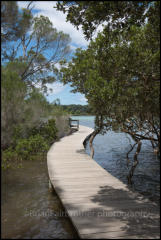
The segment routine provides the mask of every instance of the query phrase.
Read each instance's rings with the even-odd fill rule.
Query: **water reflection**
[[[46,161],[23,162],[24,169],[10,170],[2,173],[2,181],[1,185],[2,197],[2,213],[1,217],[2,227],[2,238],[15,239],[66,239],[77,238],[77,235],[71,223],[67,217],[60,217],[60,211],[64,211],[56,194],[48,191],[48,175]],[[126,177],[129,169],[126,166],[126,153],[129,149],[129,141],[124,133],[115,133],[111,131],[104,135],[97,135],[94,141],[95,153],[94,159],[104,168],[113,175],[122,181],[127,183]],[[138,157],[139,163],[137,167],[133,178],[134,180],[133,190],[140,192],[154,201],[158,203],[160,196],[160,165],[158,160],[152,152],[150,145],[145,141],[143,143],[142,150]],[[83,116],[79,117],[74,118],[80,120],[80,124],[90,127],[94,127],[94,117]],[[87,146],[87,153],[89,153],[89,146]],[[133,157],[133,151],[129,156]]]
[[[127,176],[129,169],[126,164],[126,154],[130,148],[130,143],[133,143],[133,141],[127,134],[123,133],[116,133],[112,131],[108,131],[105,135],[97,135],[94,140],[93,144],[95,151],[94,160],[109,172],[113,175],[121,180],[122,182],[127,183]],[[141,193],[145,195],[150,199],[155,202],[159,203],[160,197],[160,162],[156,155],[155,156],[153,152],[150,143],[147,141],[142,141],[142,148],[140,153],[138,157],[139,163],[135,170],[133,178],[134,185],[133,183],[132,189]],[[73,119],[79,119],[81,125],[82,125],[94,128],[94,116],[74,116]],[[130,159],[132,164],[135,147],[132,152],[128,155]],[[89,155],[90,152],[88,144],[86,151]]]
[[[34,162],[27,161],[23,163],[23,169],[11,170],[7,171],[2,174],[2,238],[9,239],[67,239],[76,238],[77,236],[73,227],[71,223],[67,217],[62,217],[59,213],[64,211],[60,202],[56,194],[49,191],[48,188],[48,176],[46,164],[46,160],[42,161],[32,161]]]

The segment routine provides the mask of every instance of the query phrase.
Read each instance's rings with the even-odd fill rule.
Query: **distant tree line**
[[[72,104],[68,105],[61,105],[63,109],[64,110],[73,115],[92,115],[93,113],[91,107],[88,105]]]

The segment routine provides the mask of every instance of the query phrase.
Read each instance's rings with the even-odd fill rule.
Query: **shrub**
[[[27,159],[32,160],[34,155],[37,155],[39,153],[40,155],[44,153],[48,150],[49,146],[49,145],[44,139],[41,135],[37,134],[37,135],[29,137],[30,138],[24,139],[20,139],[16,147],[16,153],[24,159]]]
[[[21,167],[20,163],[24,160],[34,160],[38,158],[44,158],[44,153],[45,155],[49,148],[51,143],[55,140],[57,140],[57,133],[58,131],[56,127],[55,121],[56,120],[52,119],[45,123],[41,123],[41,124],[36,126],[36,127],[29,128],[26,137],[24,134],[24,130],[21,125],[17,125],[14,129],[14,133],[12,139],[12,147],[8,148],[2,152],[2,168],[5,169],[12,167]],[[26,133],[26,128],[25,131]]]
[[[60,115],[56,116],[58,115],[54,116],[55,122],[56,122],[56,126],[58,130],[58,136],[59,138],[62,137],[70,132],[69,121],[69,115],[65,115],[59,116]]]
[[[21,123],[25,117],[25,107],[24,98],[26,94],[27,88],[26,83],[23,82],[15,71],[10,71],[7,66],[5,68],[3,65],[2,69],[2,73],[1,88],[2,86],[1,95],[1,99],[2,103],[1,108],[2,106],[1,114],[1,118],[2,122],[1,129],[2,132],[1,137],[1,144],[2,148],[9,147],[12,143],[13,129],[16,125]]]
[[[2,152],[2,169],[15,168],[23,167],[22,166],[22,160],[21,156],[20,156],[11,148],[9,148],[3,151]]]
[[[54,119],[50,119],[46,125],[45,123],[43,127],[41,127],[40,132],[41,136],[43,136],[48,142],[50,144],[54,142],[54,140],[57,140],[58,139],[57,135],[58,131],[56,127],[56,124]]]
[[[53,141],[58,139],[57,135],[58,131],[56,127],[55,120],[53,119],[49,119],[47,123],[42,123],[38,126],[34,127],[29,131],[29,135],[32,136],[34,136],[38,134],[42,136],[44,139],[44,141],[48,142],[49,145],[53,143],[53,142],[55,142]]]
[[[14,128],[13,126],[13,135],[11,139],[12,141],[12,147],[16,147],[17,143],[18,143],[19,139],[22,139],[24,134],[23,135],[23,130],[22,126],[21,126],[17,124]]]

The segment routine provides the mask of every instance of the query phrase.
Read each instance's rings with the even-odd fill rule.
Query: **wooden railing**
[[[69,126],[72,128],[77,128],[75,129],[79,130],[79,120],[74,120],[70,118],[69,119]],[[72,122],[77,122],[77,124],[73,124]]]

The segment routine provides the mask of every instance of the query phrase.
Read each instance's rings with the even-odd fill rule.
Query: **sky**
[[[52,23],[53,23],[53,27],[57,29],[58,31],[62,31],[65,33],[69,34],[71,38],[71,42],[70,46],[72,51],[75,51],[76,48],[81,47],[82,49],[86,49],[88,45],[89,42],[85,40],[81,29],[77,30],[71,23],[67,22],[66,21],[66,14],[63,13],[59,11],[52,7],[56,6],[56,1],[33,1],[32,5],[33,7],[33,15],[36,16],[41,16],[39,15],[47,16]],[[46,96],[46,97],[49,102],[53,102],[55,99],[59,98],[62,105],[75,104],[79,104],[84,105],[88,104],[87,100],[83,94],[77,93],[71,93],[72,88],[68,84],[64,85],[60,82],[56,82],[52,84],[47,84],[47,87],[52,88],[53,92],[52,93],[48,92],[48,96]],[[18,4],[19,8],[24,8],[28,5],[29,1],[18,1]]]

